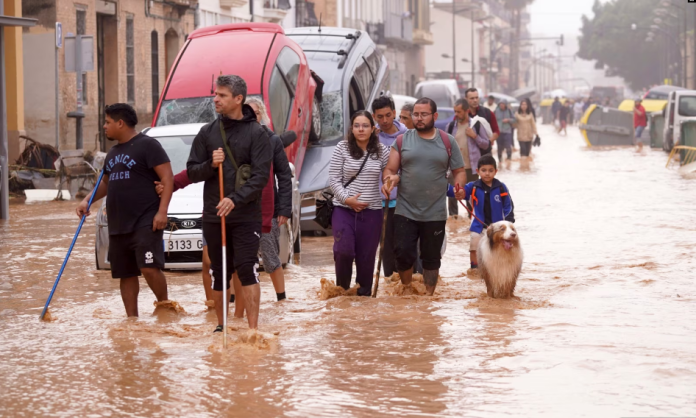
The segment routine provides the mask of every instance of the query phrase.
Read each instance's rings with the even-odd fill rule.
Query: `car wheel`
[[[321,112],[319,104],[317,99],[315,98],[313,102],[312,109],[312,115],[311,120],[312,124],[309,136],[309,141],[315,143],[319,142],[322,133]]]

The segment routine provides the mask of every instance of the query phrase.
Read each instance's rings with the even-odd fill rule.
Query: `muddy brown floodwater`
[[[215,314],[205,308],[199,273],[167,272],[171,299],[180,303],[186,313],[152,310],[154,297],[142,282],[139,320],[126,320],[118,289],[108,273],[94,270],[94,216],[86,224],[51,305],[53,323],[37,320],[78,222],[74,212],[75,202],[12,203],[12,220],[0,224],[0,416],[32,416],[343,417],[406,416],[457,417],[521,416],[588,417],[688,416],[696,412],[696,335],[695,236],[696,180],[683,179],[675,170],[665,169],[666,155],[660,151],[619,148],[588,151],[574,128],[568,138],[555,136],[545,127],[542,148],[534,148],[535,162],[528,168],[515,161],[499,173],[514,198],[518,228],[525,253],[525,264],[516,289],[520,300],[499,301],[485,297],[485,285],[464,276],[469,264],[467,222],[449,223],[448,246],[441,273],[442,281],[434,298],[401,294],[395,284],[383,282],[377,299],[342,296],[322,301],[320,278],[334,279],[330,238],[303,238],[302,262],[287,269],[288,300],[277,304],[268,275],[262,275],[261,331],[275,336],[263,344],[239,343],[247,328],[245,321],[231,320],[230,346],[223,352],[219,335],[213,335]]]

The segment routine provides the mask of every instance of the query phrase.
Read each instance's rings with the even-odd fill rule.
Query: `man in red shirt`
[[[640,98],[635,100],[634,111],[634,118],[635,138],[636,144],[641,143],[640,140],[643,132],[647,125],[647,116],[645,108],[641,105],[642,101]]]
[[[481,155],[492,153],[492,144],[496,141],[500,134],[500,132],[495,115],[488,109],[479,105],[480,101],[478,90],[475,88],[468,88],[465,93],[466,99],[469,104],[469,113],[471,117],[476,116],[481,116],[489,122],[493,134],[490,138],[491,145],[485,150],[481,149]]]

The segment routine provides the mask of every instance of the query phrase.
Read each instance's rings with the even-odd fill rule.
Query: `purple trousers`
[[[332,225],[334,240],[333,248],[337,285],[342,287],[346,290],[350,288],[353,266],[354,261],[356,266],[356,280],[359,285],[358,296],[370,296],[373,282],[373,276],[375,269],[375,257],[379,244],[383,220],[383,210],[364,210],[358,213],[350,209],[335,206],[332,217]]]

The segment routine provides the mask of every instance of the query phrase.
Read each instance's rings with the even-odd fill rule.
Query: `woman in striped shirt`
[[[336,284],[347,290],[350,286],[354,261],[357,271],[356,280],[359,285],[358,296],[370,296],[373,280],[372,273],[374,269],[375,257],[379,243],[383,220],[382,197],[380,193],[379,181],[388,162],[389,152],[388,148],[379,142],[372,115],[366,111],[358,111],[351,118],[351,129],[346,140],[339,142],[334,151],[329,168],[330,186],[334,194],[333,202],[335,206],[332,219],[332,226],[334,238],[334,257],[336,273]]]

